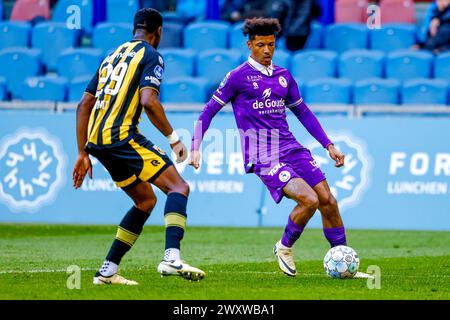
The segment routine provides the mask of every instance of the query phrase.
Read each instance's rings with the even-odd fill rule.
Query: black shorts
[[[153,182],[165,169],[174,164],[162,149],[156,146],[150,141],[140,134],[136,134],[129,141],[115,146],[98,146],[90,143],[85,147],[85,151],[99,160],[108,171],[116,185],[121,188],[126,190],[136,185],[142,181]]]

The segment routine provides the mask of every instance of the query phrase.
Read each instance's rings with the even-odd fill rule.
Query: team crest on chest
[[[282,87],[286,88],[287,86],[287,80],[282,76],[280,76],[279,79],[279,83]]]

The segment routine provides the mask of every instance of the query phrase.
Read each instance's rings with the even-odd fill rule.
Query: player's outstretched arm
[[[336,167],[340,167],[344,165],[344,154],[337,149],[335,147],[326,134],[313,112],[306,105],[303,101],[295,107],[290,108],[290,109],[308,131],[323,147],[327,149],[330,157],[336,162],[335,165]]]
[[[189,164],[196,169],[198,169],[200,165],[200,146],[203,139],[204,135],[208,129],[213,118],[220,110],[224,105],[219,104],[216,100],[212,98],[205,106],[195,126],[194,131],[191,147],[191,154]]]
[[[156,90],[149,88],[144,88],[141,92],[141,96],[140,101],[148,117],[151,122],[163,135],[167,137],[171,146],[177,157],[176,163],[180,163],[186,160],[187,156],[187,149],[185,146],[177,136],[167,118],[162,105],[160,102],[158,93]]]
[[[86,143],[87,139],[87,133],[88,125],[90,114],[95,102],[95,98],[92,94],[88,93],[84,93],[81,101],[78,105],[76,115],[76,125],[78,152],[78,156],[74,166],[72,175],[74,188],[78,189],[81,185],[87,172],[92,180],[92,166],[88,154],[84,151],[84,147]]]

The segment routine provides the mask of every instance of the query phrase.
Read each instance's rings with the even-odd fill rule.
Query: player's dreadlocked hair
[[[161,14],[157,10],[150,8],[144,8],[137,11],[134,18],[134,26],[133,33],[134,35],[137,29],[143,29],[150,33],[154,32],[162,25],[163,21]]]
[[[260,36],[273,35],[277,36],[281,31],[281,26],[278,19],[272,18],[265,18],[259,17],[261,18],[256,18],[246,19],[244,24],[243,31],[244,36],[248,35],[250,40],[252,40],[258,35]]]

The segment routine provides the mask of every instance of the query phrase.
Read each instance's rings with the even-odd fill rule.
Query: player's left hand
[[[78,157],[75,163],[73,170],[72,179],[73,177],[73,185],[77,190],[81,186],[83,181],[86,174],[87,172],[89,175],[90,179],[92,179],[92,165],[88,154],[86,153],[79,153]]]
[[[345,156],[342,152],[335,148],[336,147],[332,144],[330,144],[327,148],[330,158],[334,160],[335,162],[335,167],[340,167],[344,165],[344,160]]]
[[[185,161],[187,158],[187,149],[183,142],[180,141],[180,140],[171,145],[172,150],[175,152],[177,158],[176,161],[177,163],[181,163]]]

